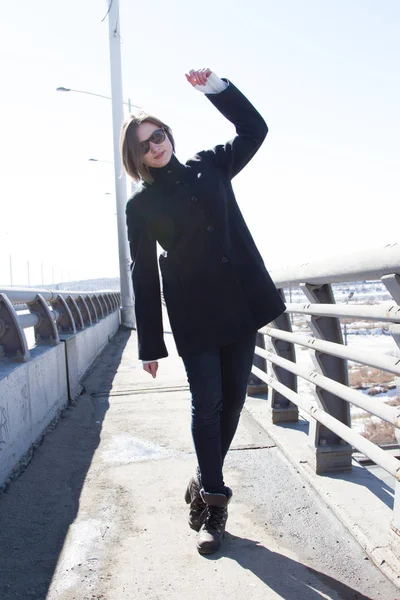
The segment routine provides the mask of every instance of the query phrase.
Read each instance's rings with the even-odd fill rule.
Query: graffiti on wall
[[[0,445],[5,444],[9,437],[9,427],[8,410],[4,407],[0,406]]]

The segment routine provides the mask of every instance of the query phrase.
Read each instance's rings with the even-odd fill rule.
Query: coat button
[[[182,183],[181,180],[177,180],[176,183],[178,185],[180,185]]]
[[[198,202],[198,198],[196,196],[192,196],[191,198],[191,202],[193,203],[197,203]]]
[[[210,233],[214,232],[214,227],[212,226],[208,226],[207,229],[208,232]]]
[[[228,257],[224,256],[223,258],[222,256],[222,263],[226,263],[225,264],[229,262],[229,261]]]
[[[172,170],[170,169],[168,169],[167,172],[168,174],[172,174]]]

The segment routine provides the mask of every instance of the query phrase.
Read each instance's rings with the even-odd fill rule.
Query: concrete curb
[[[333,512],[359,544],[371,560],[392,583],[400,589],[400,556],[396,556],[390,546],[391,531],[390,526],[392,511],[373,493],[377,491],[376,478],[353,460],[353,472],[327,476],[318,475],[310,468],[308,440],[303,427],[292,423],[278,426],[271,423],[268,402],[264,399],[247,397],[246,408],[267,433],[286,457],[313,488],[329,509]]]

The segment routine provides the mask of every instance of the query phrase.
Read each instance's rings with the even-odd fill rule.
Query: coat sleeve
[[[224,145],[218,145],[211,150],[198,154],[205,155],[231,179],[239,173],[255,154],[263,142],[268,132],[268,128],[263,118],[244,95],[230,82],[224,79],[229,84],[227,88],[218,94],[205,94],[209,101],[236,127],[236,136]]]
[[[126,210],[128,236],[132,261],[131,268],[134,296],[134,302],[138,340],[139,360],[155,360],[168,356],[163,336],[163,330],[160,285],[157,258],[157,246],[156,241],[148,230],[145,219],[129,203]]]

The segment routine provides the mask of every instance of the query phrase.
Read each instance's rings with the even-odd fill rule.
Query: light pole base
[[[125,327],[128,329],[136,329],[136,321],[133,307],[122,307],[120,310],[120,320],[121,326]]]

